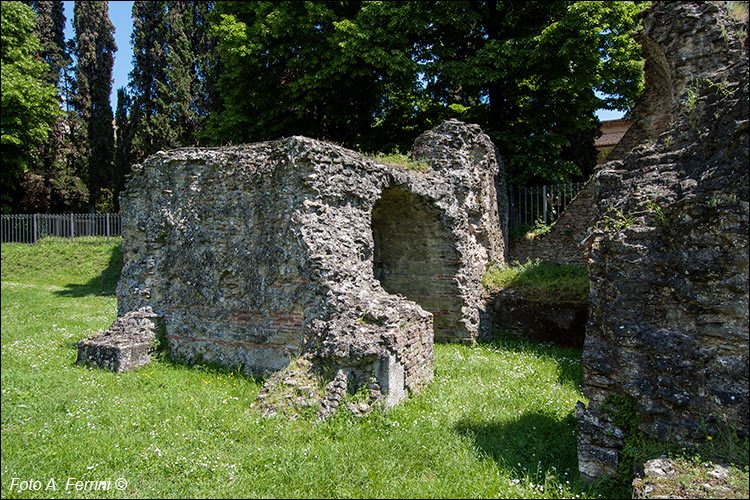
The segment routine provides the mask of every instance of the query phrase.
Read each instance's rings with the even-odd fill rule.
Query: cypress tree
[[[132,8],[133,28],[131,41],[133,46],[133,66],[130,76],[130,85],[133,98],[131,113],[131,124],[133,131],[132,156],[135,161],[140,161],[148,155],[163,148],[165,142],[162,137],[164,130],[159,130],[159,126],[164,127],[164,123],[158,123],[157,113],[165,108],[164,104],[159,102],[161,95],[167,84],[165,69],[167,64],[166,47],[166,1],[135,1]]]
[[[117,106],[115,114],[115,143],[114,166],[114,190],[113,195],[114,209],[119,211],[119,194],[124,188],[125,178],[128,173],[133,162],[132,155],[132,149],[133,131],[129,117],[131,106],[131,99],[125,86],[117,90]]]
[[[39,57],[46,62],[49,68],[47,76],[47,84],[58,86],[63,69],[70,61],[64,38],[65,19],[62,1],[32,1],[31,5],[37,15],[35,22],[35,32],[39,39],[40,43]]]
[[[74,27],[76,35],[76,94],[73,102],[83,125],[81,140],[85,143],[87,179],[89,191],[89,210],[93,210],[102,195],[106,195],[107,189],[111,195],[113,173],[112,164],[114,153],[114,141],[113,118],[109,97],[111,91],[114,54],[117,49],[114,39],[114,28],[108,16],[108,2],[76,2],[74,12]]]
[[[194,72],[191,86],[192,104],[194,111],[196,135],[195,139],[198,143],[205,144],[210,140],[203,134],[209,114],[219,112],[223,109],[223,102],[218,87],[218,80],[223,68],[218,56],[217,41],[210,28],[210,21],[215,14],[215,2],[192,1],[192,27],[190,31],[191,48],[194,59]]]
[[[129,117],[132,136],[130,161],[138,161],[159,150],[196,144],[207,116],[219,107],[221,101],[215,84],[218,77],[218,65],[215,53],[216,42],[209,30],[208,18],[213,8],[213,2],[177,1],[171,2],[134,2],[133,9],[134,28],[132,38],[134,53],[129,85],[132,99]]]
[[[29,175],[25,187],[35,186],[39,190],[44,191],[44,196],[35,196],[39,200],[43,200],[44,204],[34,207],[40,211],[60,212],[72,210],[80,210],[87,200],[88,195],[81,179],[70,173],[66,162],[71,147],[69,134],[68,117],[60,114],[51,126],[47,142],[39,146],[39,163],[32,168],[36,177]],[[35,31],[40,41],[40,50],[37,56],[46,62],[49,68],[46,78],[48,85],[54,85],[58,90],[58,106],[63,107],[63,100],[66,96],[66,70],[72,62],[64,36],[65,18],[62,1],[30,1],[37,15]],[[38,179],[42,182],[32,183],[32,178]]]

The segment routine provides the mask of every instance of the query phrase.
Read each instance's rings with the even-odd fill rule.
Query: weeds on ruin
[[[625,214],[622,208],[611,208],[602,218],[600,222],[597,225],[603,229],[606,233],[615,233],[623,230],[635,223],[637,216],[630,214]]]
[[[654,216],[656,220],[658,225],[667,229],[671,227],[672,222],[668,215],[664,211],[660,205],[656,201],[648,199],[641,204],[642,208],[648,211]]]
[[[391,153],[375,153],[366,155],[377,162],[422,172],[426,172],[430,170],[429,164],[424,161],[416,161],[412,159],[408,155],[400,153],[397,148]]]
[[[731,17],[736,20],[741,21],[748,22],[748,1],[728,1],[726,3]]]
[[[659,441],[639,429],[641,418],[634,399],[614,393],[607,398],[602,406],[602,414],[625,432],[624,448],[621,452],[616,476],[598,481],[596,488],[608,498],[631,498],[633,481],[642,469],[643,464],[652,459],[661,458],[668,459],[675,471],[671,476],[659,478],[653,488],[652,497],[667,498],[716,498],[717,493],[722,493],[720,498],[748,498],[748,481],[750,477],[750,449],[747,436],[741,436],[727,424],[704,429],[705,440],[701,443],[682,440]],[[726,477],[716,477],[713,472],[718,464],[726,471]]]
[[[516,242],[522,239],[528,240],[532,240],[545,235],[550,232],[553,224],[548,224],[540,217],[532,224],[520,225],[510,230],[509,238],[512,242]]]

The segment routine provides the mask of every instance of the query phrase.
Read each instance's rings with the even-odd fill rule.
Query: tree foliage
[[[216,61],[214,38],[208,32],[207,18],[213,7],[212,3],[190,1],[154,2],[136,1],[133,6],[134,29],[132,35],[134,54],[129,86],[132,99],[129,114],[129,126],[132,131],[132,142],[128,154],[132,161],[139,161],[149,154],[160,150],[199,143],[198,136],[209,113],[218,107],[221,102],[215,87],[218,68]]]
[[[388,96],[407,92],[414,82],[417,66],[411,55],[412,41],[409,36],[407,12],[413,5],[402,6],[389,2],[223,2],[218,4],[215,30],[225,69],[219,80],[219,89],[224,101],[224,110],[211,117],[207,130],[215,142],[245,142],[298,134],[328,139],[356,147],[371,141],[370,130],[376,119],[388,110]]]
[[[46,141],[51,124],[60,113],[55,87],[47,83],[49,66],[35,56],[40,50],[39,38],[34,34],[35,24],[35,14],[30,7],[19,2],[0,2],[2,16],[1,77],[2,95],[2,192],[0,200],[0,208],[4,211],[9,211],[22,174],[38,159],[38,147]]]
[[[47,140],[39,145],[38,159],[24,175],[21,182],[20,205],[23,211],[42,212],[51,212],[80,211],[85,209],[88,199],[88,190],[81,178],[70,171],[68,167],[68,159],[72,153],[67,114],[63,113],[57,116],[51,126]],[[27,3],[31,5],[36,13],[35,33],[40,41],[40,49],[36,56],[48,63],[49,69],[46,78],[47,83],[58,88],[58,105],[62,108],[66,98],[67,78],[72,62],[64,36],[65,18],[62,1],[36,0]]]
[[[124,188],[126,176],[130,171],[131,166],[134,162],[133,153],[133,137],[134,133],[133,126],[129,118],[132,107],[132,100],[127,89],[123,87],[118,89],[117,94],[117,107],[115,113],[115,142],[113,192],[113,201],[115,210],[119,210],[119,194]]]
[[[381,150],[408,145],[414,134],[447,117],[456,116],[481,124],[495,141],[515,183],[555,182],[586,174],[591,167],[593,140],[599,125],[593,114],[598,108],[629,109],[642,87],[640,51],[632,36],[639,5],[631,2],[416,1],[412,2],[221,2],[214,23],[225,68],[218,85],[226,108],[210,118],[207,132],[215,142],[243,142],[299,134],[339,141],[351,147]]]
[[[641,2],[453,0],[393,1],[259,1],[255,2],[135,1],[133,7],[133,65],[128,86],[118,91],[115,137],[109,100],[115,44],[106,2],[75,2],[75,39],[64,43],[62,1],[33,0],[37,16],[20,2],[3,2],[3,198],[24,210],[79,209],[84,202],[103,209],[102,195],[115,202],[132,164],[159,150],[189,145],[251,142],[299,134],[334,141],[357,150],[388,153],[407,150],[418,134],[452,116],[481,125],[497,145],[513,184],[523,185],[585,179],[592,171],[597,156],[593,143],[599,131],[596,109],[629,110],[643,88],[640,49],[633,37]],[[69,110],[61,116],[60,103]]]
[[[481,123],[492,137],[505,161],[512,182],[519,184],[542,181],[559,182],[581,174],[580,167],[564,158],[566,149],[581,149],[574,142],[584,139],[593,144],[593,133],[600,127],[593,114],[599,108],[627,110],[634,102],[642,88],[640,48],[632,37],[636,25],[634,18],[640,7],[632,2],[468,2],[431,2],[425,15],[428,29],[420,51],[430,96],[447,106],[456,102],[466,119]]]

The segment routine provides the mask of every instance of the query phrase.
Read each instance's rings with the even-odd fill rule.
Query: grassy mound
[[[559,264],[538,259],[533,262],[529,260],[524,264],[514,262],[512,266],[502,267],[491,265],[485,273],[482,282],[487,291],[512,288],[523,292],[531,298],[541,301],[558,302],[570,302],[587,303],[589,295],[589,279],[588,272],[585,266]]]

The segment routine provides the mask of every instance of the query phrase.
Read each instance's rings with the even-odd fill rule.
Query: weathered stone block
[[[155,341],[156,316],[148,306],[126,314],[116,319],[108,330],[99,332],[79,342],[78,347],[77,363],[108,369],[118,373],[135,369],[150,363],[150,355],[153,349]]]

